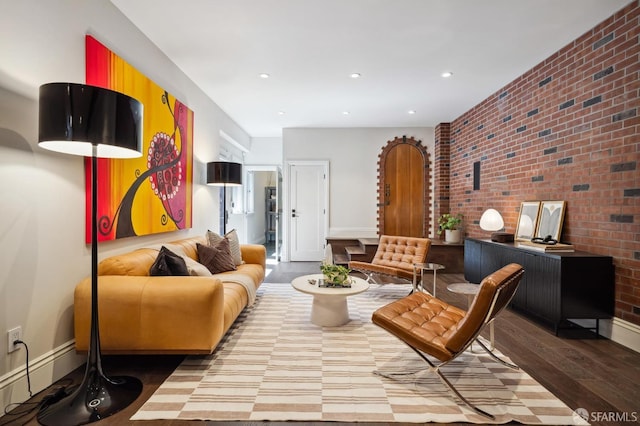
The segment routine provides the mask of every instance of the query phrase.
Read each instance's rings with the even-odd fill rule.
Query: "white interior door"
[[[277,184],[276,189],[276,213],[276,239],[275,237],[276,244],[275,248],[276,258],[277,262],[281,260],[282,249],[283,233],[282,225],[283,225],[282,215],[283,203],[283,198],[282,194],[283,186],[283,180],[282,171],[281,167],[278,167],[276,172],[274,172],[276,179]]]
[[[319,261],[323,259],[326,233],[328,226],[328,162],[291,162],[289,166],[290,198],[290,261]]]

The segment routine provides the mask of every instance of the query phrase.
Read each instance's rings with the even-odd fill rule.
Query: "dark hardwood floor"
[[[626,413],[629,419],[640,418],[640,354],[609,340],[590,338],[584,339],[556,337],[550,330],[510,310],[506,310],[495,320],[496,347],[573,409],[583,408],[592,413]],[[135,422],[128,420],[150,396],[182,360],[183,356],[104,356],[104,370],[111,375],[134,375],[143,381],[144,387],[142,395],[128,408],[97,423],[103,425],[184,426],[198,424],[214,424],[255,425],[261,422],[217,422],[168,420]],[[319,262],[291,262],[267,266],[271,271],[264,282],[288,283],[296,276],[319,272]],[[466,308],[466,296],[451,293],[446,290],[447,284],[464,281],[462,274],[452,274],[438,273],[437,296],[450,303]],[[79,368],[55,384],[31,398],[28,403],[37,403],[61,386],[69,386],[80,381],[84,368]],[[34,410],[21,417],[6,415],[0,418],[0,425],[11,424],[37,425]],[[23,405],[13,411],[27,411],[29,406]],[[268,424],[292,425],[294,422],[273,422]],[[595,422],[591,424],[622,424],[618,422]]]

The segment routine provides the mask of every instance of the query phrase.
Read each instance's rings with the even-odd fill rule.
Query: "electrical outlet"
[[[7,331],[7,353],[11,353],[19,349],[19,346],[13,343],[17,340],[22,340],[22,330],[20,326],[14,328]]]

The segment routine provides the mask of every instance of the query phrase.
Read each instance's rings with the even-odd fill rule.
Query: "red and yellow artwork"
[[[86,35],[86,84],[102,87],[123,93],[140,101],[144,108],[142,157],[133,159],[98,159],[98,240],[101,241],[184,229],[192,227],[193,111],[91,36]],[[85,162],[87,203],[86,226],[87,243],[91,241],[91,192],[90,188],[91,162],[89,158]]]

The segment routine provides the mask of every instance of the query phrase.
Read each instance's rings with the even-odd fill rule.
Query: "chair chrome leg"
[[[371,284],[378,284],[378,283],[373,276],[375,274],[370,272],[359,270],[357,271],[361,273],[366,276],[366,281]]]
[[[420,371],[408,372],[392,372],[386,373],[382,372],[379,370],[375,370],[374,369],[373,374],[393,380],[398,377],[414,375],[418,373]]]
[[[440,371],[438,367],[434,367],[436,368],[430,370],[435,372],[443,383],[461,400],[470,408],[475,412],[479,414],[489,418],[495,421],[495,417],[491,414],[479,408],[466,399],[449,381]]]
[[[493,359],[510,368],[516,370],[520,370],[518,366],[514,364],[508,362],[498,357],[483,343],[478,339],[474,341],[479,344]]]
[[[479,414],[489,418],[495,421],[495,417],[489,413],[477,407],[465,398],[461,394],[449,381],[442,373],[439,368],[447,364],[449,361],[441,363],[437,366],[432,363],[424,354],[417,349],[409,345],[408,346],[415,352],[429,365],[429,371],[436,373],[441,380],[447,387],[451,391],[465,404],[475,412]]]

